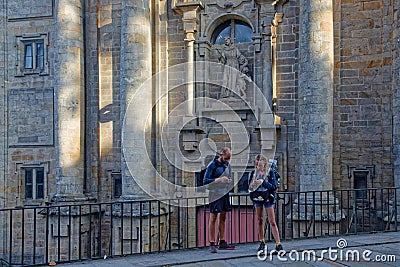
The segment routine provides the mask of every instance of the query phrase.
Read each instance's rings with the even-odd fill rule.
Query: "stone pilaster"
[[[332,189],[332,163],[333,141],[333,78],[334,62],[333,6],[331,0],[302,0],[300,4],[300,26],[299,79],[298,99],[299,105],[299,177],[300,191],[311,193],[302,194],[293,202],[293,212],[287,216],[290,220],[300,221],[300,227],[306,236],[308,235],[307,226],[319,221],[315,235],[336,234],[334,229],[339,229],[329,224],[337,224],[343,217],[338,201],[329,190],[322,193],[313,193],[309,191],[319,191]]]
[[[121,33],[122,42],[121,49],[121,119],[125,119],[125,125],[123,129],[123,146],[124,152],[122,160],[122,199],[133,199],[141,197],[145,194],[136,181],[146,181],[149,189],[154,181],[154,173],[150,158],[151,156],[150,151],[146,151],[146,145],[150,145],[150,128],[146,123],[146,118],[151,120],[152,104],[152,92],[153,90],[151,82],[142,87],[143,83],[152,76],[152,63],[151,22],[149,1],[136,0],[123,1]],[[135,102],[131,100],[138,100],[140,97],[140,102]]]
[[[84,54],[83,47],[82,14],[82,1],[77,1],[59,0],[56,9],[56,21],[57,25],[55,38],[56,42],[55,47],[55,87],[56,101],[55,105],[56,111],[56,147],[57,161],[56,184],[56,194],[54,200],[58,201],[82,199],[83,195],[84,171],[84,162],[83,158],[84,148],[83,144],[84,132],[84,92],[85,94],[83,67],[83,58]]]
[[[270,10],[266,10],[261,12],[261,17],[263,17],[261,36],[262,36],[262,41],[261,45],[262,49],[262,65],[263,73],[262,78],[263,76],[262,83],[262,91],[267,101],[268,104],[271,108],[272,104],[273,85],[272,76],[272,27],[275,27],[271,23],[273,16],[275,10],[270,6]]]
[[[194,109],[194,49],[195,35],[197,31],[199,22],[198,17],[198,12],[203,9],[202,3],[198,1],[190,1],[188,2],[183,2],[177,3],[175,9],[178,13],[182,14],[183,27],[185,34],[185,40],[187,57],[186,58],[187,68],[186,73],[187,103],[187,107],[186,113],[188,117],[193,117],[195,112]]]
[[[299,162],[300,186],[300,191],[325,190],[332,189],[332,158],[333,136],[333,72],[334,66],[333,57],[334,53],[333,34],[333,8],[331,0],[302,0],[300,3],[300,12],[299,87],[298,91],[299,112],[299,151],[300,155]]]

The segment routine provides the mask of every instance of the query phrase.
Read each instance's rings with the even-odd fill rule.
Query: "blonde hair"
[[[259,154],[255,156],[254,161],[255,167],[257,167],[256,165],[256,161],[257,161],[261,162],[265,171],[267,170],[268,158],[261,154]]]

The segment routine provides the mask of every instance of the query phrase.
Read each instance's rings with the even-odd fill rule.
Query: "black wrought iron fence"
[[[150,252],[208,246],[208,213],[207,197],[187,198],[80,204],[0,209],[0,257],[11,264],[24,266],[45,265],[52,261],[58,263]],[[282,239],[290,239],[349,234],[369,232],[398,231],[399,215],[399,188],[369,188],[357,190],[336,190],[305,192],[279,192],[275,207],[277,223]],[[245,243],[259,241],[256,215],[252,203],[247,194],[231,194],[233,210],[227,215],[226,240],[232,243]],[[266,224],[266,240],[272,240],[271,234]]]

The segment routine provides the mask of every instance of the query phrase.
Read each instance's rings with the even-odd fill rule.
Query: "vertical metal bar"
[[[113,232],[114,228],[113,221],[113,205],[111,202],[110,207],[110,237],[109,254],[111,256],[113,256]]]
[[[315,205],[316,205],[315,199],[316,201],[315,195],[315,191],[311,192],[314,194],[312,194],[313,200],[313,211],[312,209],[313,215],[312,213],[313,219],[312,223],[313,229],[313,237],[317,236],[316,235],[315,218],[316,220],[316,209]]]
[[[339,220],[341,223],[343,216],[342,212],[343,210],[343,190],[338,191],[340,192],[340,200],[338,204],[340,206],[338,206],[340,218]],[[340,232],[341,226],[340,224],[339,228],[339,232]]]
[[[12,255],[12,246],[13,236],[12,234],[13,230],[13,226],[12,221],[13,223],[13,218],[12,214],[13,210],[11,208],[10,210],[10,215],[9,226],[10,230],[9,237],[9,261],[11,265],[13,264]]]
[[[371,207],[370,203],[371,195],[371,190],[373,189],[366,189],[366,193],[368,208],[368,214],[369,230],[370,234],[373,230],[373,224],[376,224],[372,222],[371,213]]]
[[[120,255],[122,256],[124,255],[123,250],[123,231],[124,233],[123,224],[124,210],[124,206],[123,204],[125,203],[121,202],[120,204],[121,206],[121,210],[120,223],[121,227],[120,234]]]
[[[252,239],[257,241],[260,239],[256,237],[258,237],[258,233],[256,234],[255,228],[256,230],[256,225],[258,225],[256,216],[255,209],[254,205],[252,205],[252,214],[253,230],[253,234]]]
[[[206,214],[207,216],[206,207],[206,201],[204,197],[203,202],[203,223],[204,229],[203,233],[204,237],[204,244],[202,245],[207,246],[206,237],[207,237],[206,232],[207,234],[207,225]]]
[[[307,223],[308,219],[308,205],[307,200],[308,202],[307,196],[307,192],[305,192],[305,199],[304,203],[305,211],[305,220]],[[306,237],[308,237],[307,229],[307,225],[305,228]],[[304,233],[303,234],[304,236]]]
[[[334,220],[334,235],[338,234],[337,233],[337,206],[336,199],[337,201],[336,195],[336,191],[334,191],[333,194],[333,204]]]
[[[363,198],[361,208],[361,226],[362,232],[365,232],[365,201]],[[364,190],[360,189],[357,191],[364,194],[365,192]]]
[[[36,238],[37,240],[36,235],[37,227],[36,222],[37,224],[36,219],[36,208],[34,208],[33,211],[33,221],[34,225],[33,234],[33,263],[35,266],[36,262]]]
[[[293,213],[294,204],[293,201],[293,195],[294,194],[290,193],[289,194],[290,200],[289,198],[290,203],[290,207],[291,223],[290,221],[291,227],[290,226],[291,231],[291,238],[294,238],[294,230]]]
[[[171,250],[171,201],[169,198],[168,203],[168,212],[169,210],[168,217],[168,238],[169,250]]]
[[[354,213],[352,213],[352,217],[348,216],[349,218],[347,220],[347,233],[351,232],[350,231],[351,223],[354,219]],[[350,214],[350,190],[346,190],[347,194],[347,214]]]
[[[61,253],[61,241],[60,237],[61,233],[61,208],[62,207],[58,206],[58,228],[57,232],[58,236],[57,240],[58,248],[57,247],[58,251],[58,258],[57,256],[58,261],[60,261]]]
[[[233,224],[232,226],[233,218],[233,213],[235,212],[228,212],[230,213],[230,217],[231,217],[229,221],[230,225],[230,238],[232,244],[233,238]],[[230,203],[233,203],[233,196],[228,196],[230,199]],[[234,208],[231,209],[234,211]]]
[[[288,194],[283,193],[283,203],[281,205],[281,213],[282,223],[280,227],[278,228],[280,229],[282,234],[281,234],[283,239],[287,238],[286,237],[286,227],[285,227],[287,224],[286,219],[287,219],[285,215],[285,206],[287,195]],[[278,208],[279,206],[279,199],[281,198],[278,196],[282,194],[280,192],[279,195],[277,193],[277,199],[278,197],[277,203],[278,201]]]
[[[81,238],[82,234],[82,207],[83,206],[79,205],[79,235],[78,239],[79,245],[78,243],[79,251],[78,249],[79,256],[79,260],[83,259],[82,258],[82,242]]]
[[[387,212],[389,220],[388,223],[389,223],[389,227],[390,227],[391,219],[390,201],[390,188],[385,189],[387,190],[387,202],[386,200],[387,206]]]
[[[143,231],[143,217],[142,202],[139,202],[140,206],[140,232],[139,230],[140,235],[139,240],[140,240],[139,244],[140,248],[140,252],[142,255],[143,251],[143,246],[142,248],[143,242],[143,233],[142,235]]]
[[[326,191],[327,197],[327,212],[328,210],[327,219],[327,223],[328,233],[328,237],[330,234],[330,194],[328,194],[332,191]]]
[[[92,257],[92,206],[93,205],[89,204],[89,237],[88,244],[89,242],[88,247],[88,258],[91,259]]]
[[[46,233],[45,250],[46,257],[45,260],[46,263],[49,262],[49,250],[48,252],[49,246],[49,207],[46,207],[46,225],[45,229]]]
[[[71,261],[71,256],[72,248],[71,244],[72,244],[72,226],[72,212],[71,205],[69,205],[68,210],[68,228],[68,261]]]
[[[151,232],[152,225],[152,221],[151,206],[151,199],[149,202],[149,229],[149,252],[152,252],[152,230]]]
[[[189,248],[189,198],[187,198],[186,205],[186,248]],[[195,219],[195,216],[194,217]]]
[[[395,225],[395,231],[398,231],[398,219],[397,215],[398,213],[397,206],[398,202],[397,193],[398,188],[395,188],[394,191],[395,191],[394,194],[395,195],[394,202],[394,209],[395,215],[394,213],[395,223],[394,221]]]
[[[356,190],[353,190],[353,206],[354,222],[354,232],[356,235],[358,231],[357,227],[358,229],[358,217],[356,203]]]
[[[158,218],[158,251],[161,251],[161,209],[160,204],[161,206],[160,202],[161,204],[160,200],[157,200]]]
[[[245,221],[246,226],[248,226],[248,199],[245,195],[245,207],[246,211],[244,212],[246,212]],[[247,244],[248,240],[248,227],[246,227],[245,237],[245,241]]]
[[[99,226],[98,241],[97,239],[98,245],[98,256],[101,257],[102,251],[102,216],[102,206],[103,205],[99,204],[98,220]]]
[[[197,213],[198,209],[197,207],[198,205],[198,200],[197,202],[198,198],[196,197],[194,198],[195,202],[194,209],[195,214],[194,214],[196,230],[195,235],[195,247],[196,247],[200,246],[198,244],[198,232],[199,226]]]
[[[241,213],[240,215],[241,209],[240,196],[236,196],[238,199],[238,230],[237,228],[238,234],[238,243],[241,243]],[[234,229],[233,228],[233,222],[231,219],[231,231],[232,233]],[[231,239],[232,244],[233,243],[233,239]]]
[[[21,208],[22,213],[21,220],[22,221],[21,224],[22,230],[21,228],[22,236],[21,253],[21,265],[24,265],[24,258],[25,242],[25,209],[23,208]]]
[[[300,220],[301,203],[300,196],[300,192],[296,193],[299,195],[297,195],[298,203],[298,218],[297,222],[298,234],[298,238],[302,237],[301,236]]]
[[[177,222],[177,231],[178,235],[177,233],[178,238],[177,241],[178,249],[182,248],[181,247],[180,245],[181,235],[181,223],[180,225],[181,221],[181,216],[180,203],[180,199],[177,199],[178,202],[177,207],[178,211],[177,214],[178,215]]]
[[[323,195],[322,191],[319,191],[320,195],[319,193],[320,197],[319,201],[320,207],[320,217],[321,215],[320,222],[320,236],[322,236],[323,228],[323,216],[322,218],[323,212]]]
[[[131,236],[130,241],[130,254],[133,254],[133,234],[134,230],[133,225],[133,203],[131,200],[130,205],[130,213],[129,211],[130,217],[130,238]]]
[[[380,191],[381,207],[381,213],[383,216],[384,212],[384,201],[383,194],[383,190],[381,187]],[[385,227],[384,225],[384,221],[382,219],[381,221],[381,227],[380,231],[384,231]]]

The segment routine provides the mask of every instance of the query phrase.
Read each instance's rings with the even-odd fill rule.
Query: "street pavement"
[[[258,247],[257,243],[237,245],[235,250],[231,251],[218,251],[218,253],[209,253],[208,248],[202,248],[178,250],[164,252],[152,253],[78,262],[66,264],[58,264],[58,266],[97,267],[115,267],[146,266],[193,266],[197,267],[206,266],[221,267],[230,266],[286,266],[291,265],[300,267],[305,266],[327,267],[328,266],[374,267],[387,266],[400,266],[400,232],[388,232],[382,233],[351,235],[347,235],[332,237],[325,237],[305,239],[287,240],[282,243],[286,254],[282,255],[262,255],[258,256],[256,251]],[[274,242],[268,242],[266,247],[275,247]]]

